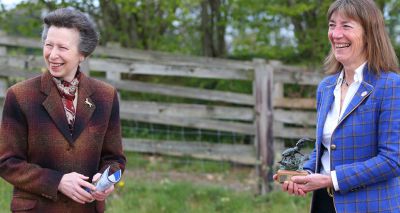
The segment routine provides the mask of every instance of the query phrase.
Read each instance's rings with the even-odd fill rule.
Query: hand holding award
[[[284,181],[289,180],[293,176],[303,176],[308,174],[307,172],[303,170],[303,164],[305,160],[307,160],[308,157],[304,155],[300,152],[300,149],[304,146],[306,141],[313,141],[307,138],[302,138],[296,143],[295,147],[289,148],[283,151],[282,154],[282,160],[278,162],[280,164],[280,168],[277,172],[277,180],[279,183],[283,183]]]

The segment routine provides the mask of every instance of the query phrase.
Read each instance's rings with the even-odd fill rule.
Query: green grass
[[[8,210],[10,205],[11,199],[11,195],[12,189],[11,185],[7,183],[1,178],[0,179],[0,212],[10,212],[4,210]]]
[[[303,198],[291,196],[279,191],[273,192],[265,196],[255,196],[248,192],[239,192],[225,189],[222,187],[200,186],[189,182],[175,182],[165,179],[158,182],[153,182],[131,178],[130,179],[124,178],[124,186],[117,186],[116,190],[107,202],[107,212],[114,213],[128,212],[143,213],[163,212],[176,213],[185,213],[189,212],[196,213],[237,213],[241,213],[245,212],[250,213],[299,212],[308,212],[310,197]],[[11,190],[11,186],[0,179],[0,212],[8,212],[10,202]]]
[[[263,213],[267,212],[271,213],[276,212],[308,212],[310,197],[303,198],[291,196],[281,192],[273,192],[265,196],[256,196],[247,192],[240,192],[224,189],[221,187],[197,186],[192,183],[184,182],[161,181],[156,183],[143,180],[130,180],[125,183],[124,187],[117,188],[117,191],[108,202],[107,212],[119,213],[124,212],[146,213],[159,212],[184,213],[190,212],[193,213],[237,213]]]
[[[154,156],[149,156],[133,153],[126,153],[128,159],[127,170],[121,182],[116,186],[116,190],[107,201],[107,212],[114,213],[128,212],[143,213],[163,212],[174,213],[241,213],[266,213],[296,212],[300,213],[309,211],[310,195],[304,198],[300,197],[291,196],[278,190],[264,196],[255,196],[251,191],[240,191],[229,189],[222,183],[212,185],[196,182],[196,180],[179,180],[161,175],[156,178],[147,178],[137,174],[138,170],[150,173],[153,172],[159,172],[163,174],[170,171],[186,173],[201,179],[201,175],[208,174],[222,174],[225,176],[237,176],[244,179],[247,174],[243,173],[231,172],[236,168],[228,163],[181,158]],[[9,208],[12,189],[10,185],[0,178],[0,213],[5,212],[9,212]]]

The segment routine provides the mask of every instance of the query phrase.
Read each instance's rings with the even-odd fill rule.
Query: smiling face
[[[328,35],[335,58],[343,65],[346,70],[348,68],[353,70],[362,64],[366,59],[366,44],[364,38],[364,32],[363,28],[360,23],[352,19],[348,18],[342,14],[338,12],[334,12],[331,17],[329,21],[329,28]]]
[[[43,54],[47,67],[50,72],[52,76],[62,79],[69,82],[73,80],[80,62],[84,60],[84,56],[80,53],[78,48],[79,44],[79,32],[75,29],[51,26],[48,31],[46,39],[44,41]]]

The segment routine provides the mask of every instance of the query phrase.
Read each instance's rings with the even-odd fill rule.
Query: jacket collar
[[[76,114],[74,126],[74,129],[72,133],[69,131],[68,124],[65,113],[61,97],[52,79],[51,73],[47,71],[42,75],[41,80],[41,90],[47,97],[42,104],[49,114],[55,124],[60,131],[67,140],[72,144],[80,135],[90,119],[96,107],[94,102],[91,97],[95,90],[91,87],[91,82],[89,78],[83,73],[81,73],[80,81],[78,89],[78,96]]]
[[[334,101],[334,95],[333,91],[339,79],[340,72],[328,77],[326,81],[320,90],[321,92],[319,114],[317,123],[318,127],[317,137],[322,141],[322,133],[324,124],[326,120],[326,117]],[[365,64],[363,71],[363,80],[361,83],[359,88],[351,101],[342,116],[338,124],[339,125],[371,94],[374,89],[374,86],[377,80],[377,76],[373,72],[369,70],[368,65],[369,64]]]

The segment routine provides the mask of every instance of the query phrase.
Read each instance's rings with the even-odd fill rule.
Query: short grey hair
[[[44,22],[42,34],[42,41],[44,42],[47,37],[48,31],[51,26],[75,29],[79,31],[80,39],[78,48],[81,53],[86,57],[90,55],[95,49],[99,41],[99,35],[95,28],[94,24],[89,19],[86,15],[77,10],[70,8],[61,8],[51,12],[45,16],[43,20]]]

